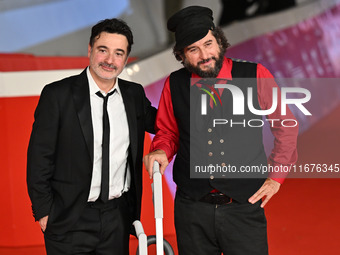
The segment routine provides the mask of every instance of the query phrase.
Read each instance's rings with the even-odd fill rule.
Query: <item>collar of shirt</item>
[[[91,74],[89,68],[91,67],[87,67],[87,76],[89,84],[90,97],[91,95],[95,95],[99,90],[105,97],[107,93],[106,93],[101,90],[100,89],[94,80]],[[109,93],[115,89],[118,94],[121,95],[121,94],[118,82],[118,78],[117,77],[115,85],[113,87],[108,93]]]

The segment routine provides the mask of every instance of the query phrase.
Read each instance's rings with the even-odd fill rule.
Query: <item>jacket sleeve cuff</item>
[[[32,206],[33,215],[35,219],[35,221],[39,221],[42,218],[50,214],[50,213],[52,202],[48,203],[46,203],[41,206],[40,206],[38,210],[36,208]]]

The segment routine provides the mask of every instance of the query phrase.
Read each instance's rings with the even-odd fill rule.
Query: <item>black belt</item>
[[[94,202],[87,202],[87,204],[89,207],[98,209],[103,210],[115,208],[117,208],[120,201],[121,200],[125,198],[126,194],[126,192],[124,192],[120,197],[109,200],[105,203],[100,200],[99,198]]]
[[[222,193],[218,192],[213,192],[215,193],[209,193],[201,198],[201,199],[198,200],[201,202],[203,202],[217,205],[221,205],[228,204],[232,203],[232,198],[231,198],[227,196]]]
[[[232,198],[229,197],[220,192],[211,192],[213,193],[209,193],[198,200],[201,202],[203,202],[218,205],[220,205],[229,204],[233,202]],[[182,197],[189,200],[195,200],[193,199],[181,191],[182,190],[177,189],[177,194]]]

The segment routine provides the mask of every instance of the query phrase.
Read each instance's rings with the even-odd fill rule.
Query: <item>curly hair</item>
[[[213,36],[215,37],[219,45],[221,50],[223,51],[223,55],[224,55],[228,47],[230,47],[230,44],[229,44],[227,39],[224,34],[224,33],[220,27],[215,27],[212,31]],[[178,61],[183,61],[184,52],[184,48],[178,48],[176,44],[175,45],[173,48],[173,53]]]
[[[114,18],[112,19],[106,19],[99,22],[95,25],[92,27],[90,39],[89,44],[92,48],[94,44],[94,43],[99,37],[102,32],[113,33],[124,35],[127,39],[128,43],[127,51],[128,55],[131,51],[131,49],[133,42],[133,35],[129,26],[124,21],[119,19]]]

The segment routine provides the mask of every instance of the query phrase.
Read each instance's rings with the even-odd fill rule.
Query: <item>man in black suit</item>
[[[129,236],[133,221],[140,217],[142,186],[142,161],[145,130],[154,133],[154,123],[156,112],[146,97],[142,85],[117,78],[126,65],[133,41],[132,32],[125,22],[117,19],[106,19],[93,26],[88,49],[90,64],[81,74],[63,79],[48,85],[43,90],[35,114],[35,119],[28,149],[27,170],[27,183],[35,220],[39,222],[44,235],[47,254],[129,254]]]

